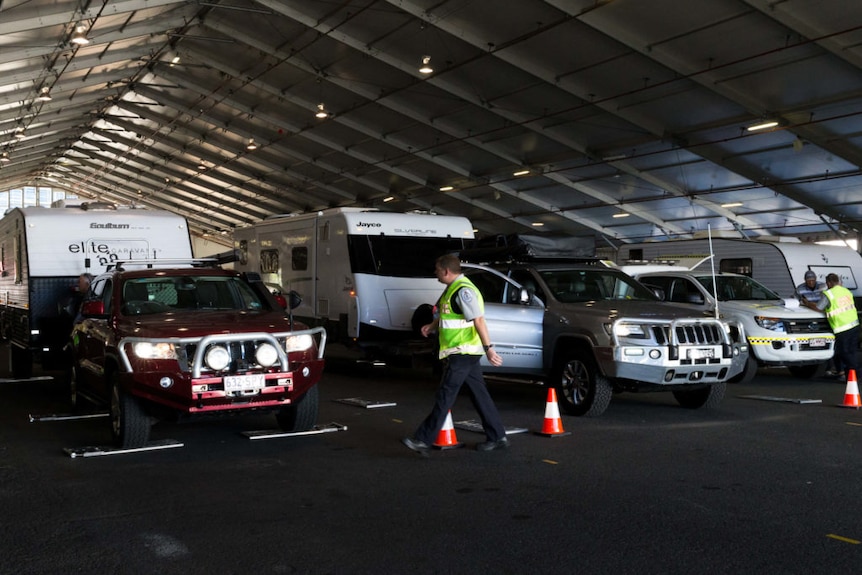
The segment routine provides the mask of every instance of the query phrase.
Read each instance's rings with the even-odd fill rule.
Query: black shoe
[[[506,436],[500,439],[495,441],[487,441],[479,444],[475,447],[479,451],[489,451],[499,449],[509,449],[509,442]]]
[[[404,445],[410,449],[424,456],[427,456],[430,450],[430,446],[426,443],[420,440],[414,438],[406,437],[401,440]]]

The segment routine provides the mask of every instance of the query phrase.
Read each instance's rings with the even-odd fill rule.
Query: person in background
[[[439,356],[445,365],[441,383],[436,393],[435,402],[431,412],[420,425],[412,437],[404,437],[401,442],[413,451],[426,455],[440,430],[463,385],[467,386],[474,406],[479,414],[488,440],[477,445],[477,451],[488,451],[508,448],[508,440],[498,411],[487,389],[480,365],[481,356],[485,355],[493,366],[502,365],[502,359],[493,348],[484,318],[484,302],[481,294],[474,284],[462,274],[459,258],[451,253],[438,258],[435,267],[435,273],[438,280],[447,286],[437,304],[438,313],[430,324],[422,325],[421,332],[425,338],[436,331],[439,335]]]
[[[825,312],[831,328],[835,335],[835,344],[834,361],[836,373],[835,377],[839,379],[846,378],[847,371],[852,370],[856,371],[857,366],[859,320],[852,293],[841,285],[840,278],[835,273],[831,273],[826,276],[826,290],[822,292],[823,297],[816,304],[809,301],[802,302],[806,307]]]
[[[70,299],[66,309],[69,316],[74,318],[73,323],[76,323],[82,319],[81,312],[81,306],[85,297],[89,290],[93,279],[92,274],[86,272],[79,275],[77,285],[77,290]]]
[[[827,287],[825,283],[817,281],[817,274],[811,270],[807,270],[804,275],[804,282],[796,287],[796,294],[801,303],[807,302],[818,303],[822,297],[822,293]]]

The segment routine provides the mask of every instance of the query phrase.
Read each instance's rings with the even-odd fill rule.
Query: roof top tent
[[[0,221],[0,335],[9,340],[12,371],[15,377],[29,377],[34,359],[46,369],[63,368],[62,349],[68,341],[74,316],[68,303],[76,298],[78,276],[85,271],[97,276],[115,262],[125,260],[146,260],[158,265],[168,265],[172,258],[192,258],[190,233],[185,218],[166,211],[141,209],[100,202],[84,202],[73,205],[58,203],[49,208],[36,206],[9,210]]]
[[[848,247],[803,243],[793,238],[744,240],[733,238],[713,237],[711,241],[715,256],[715,271],[740,273],[749,276],[785,297],[793,297],[796,286],[804,282],[804,273],[810,269],[816,273],[819,281],[824,282],[828,273],[836,273],[841,279],[843,285],[852,292],[858,302],[862,297],[862,255]],[[621,245],[617,255],[617,263],[626,264],[636,261],[675,263],[699,271],[710,270],[713,265],[708,258],[710,254],[710,240],[706,237],[687,240],[673,240]]]
[[[310,214],[271,217],[252,226],[234,231],[235,246],[239,256],[236,269],[259,272],[274,289],[296,290],[304,301],[295,311],[296,317],[311,325],[321,325],[327,328],[331,353],[362,360],[387,361],[399,356],[411,358],[428,350],[429,340],[418,335],[417,329],[431,320],[431,308],[444,289],[434,276],[434,260],[442,254],[461,251],[466,240],[473,239],[472,225],[467,218],[423,213],[397,213],[357,208],[336,208]]]

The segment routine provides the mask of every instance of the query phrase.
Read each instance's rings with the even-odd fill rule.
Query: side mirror
[[[298,292],[291,290],[288,294],[287,302],[291,310],[296,308],[302,303],[302,299]]]
[[[104,302],[100,300],[90,300],[92,301],[87,301],[82,304],[81,312],[82,316],[87,317],[105,316]]]

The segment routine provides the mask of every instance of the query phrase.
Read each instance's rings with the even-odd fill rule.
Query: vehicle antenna
[[[719,319],[719,313],[717,291],[717,280],[715,270],[713,245],[712,242],[711,227],[708,223],[708,238],[711,268],[713,295],[715,304],[714,311],[715,319]]]

